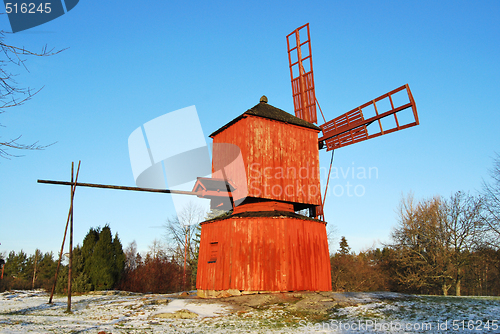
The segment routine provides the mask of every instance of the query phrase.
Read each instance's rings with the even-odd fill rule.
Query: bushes
[[[382,266],[379,264],[380,250],[375,251],[361,252],[357,255],[353,253],[349,253],[350,249],[345,238],[343,236],[340,243],[340,250],[330,257],[331,264],[332,284],[333,291],[375,291],[388,290],[388,280]]]
[[[126,268],[121,282],[118,289],[135,292],[168,293],[183,290],[183,268],[163,254],[160,254],[155,256],[148,252],[144,260],[139,254],[135,254],[134,267]],[[186,273],[186,277],[190,278],[190,273]]]

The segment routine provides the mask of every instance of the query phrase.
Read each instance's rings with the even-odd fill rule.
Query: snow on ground
[[[201,304],[195,299],[175,299],[175,295],[150,295],[119,293],[115,292],[77,296],[72,296],[72,313],[66,313],[67,305],[67,297],[55,297],[52,304],[48,304],[49,295],[41,291],[13,291],[0,294],[0,333],[66,333],[75,332],[95,333],[102,331],[117,333],[163,333],[170,329],[182,328],[184,321],[195,327],[202,319],[216,316],[227,313],[228,309],[216,304]],[[164,319],[156,316],[169,313],[174,315],[181,310],[190,315],[194,314],[197,320],[183,319]]]
[[[370,333],[374,332],[395,333],[500,333],[500,297],[454,297],[432,296],[414,296],[410,298],[397,298],[380,302],[369,302],[361,305],[344,307],[336,310],[329,321],[331,332],[337,331],[344,333]]]
[[[72,297],[72,313],[66,313],[67,298],[59,296],[55,298],[53,304],[47,304],[49,295],[41,291],[12,291],[0,293],[0,333],[97,333],[102,331],[109,333],[324,333],[500,333],[500,297],[464,297],[408,296],[392,293],[358,293],[332,294],[335,299],[349,301],[351,306],[343,306],[333,307],[324,319],[313,321],[304,313],[293,312],[285,305],[278,304],[246,311],[236,311],[222,301],[181,298],[177,295],[133,294],[113,291]]]
[[[211,317],[227,313],[228,310],[223,307],[224,306],[213,304],[205,304],[195,303],[191,300],[181,299],[174,299],[169,302],[166,306],[159,307],[153,315],[154,316],[162,314],[167,314],[174,313],[179,311],[186,310],[197,315],[197,317]]]

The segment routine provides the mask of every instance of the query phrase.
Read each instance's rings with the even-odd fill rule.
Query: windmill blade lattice
[[[419,124],[418,116],[416,106],[408,84],[406,84],[358,107],[320,126],[324,135],[318,139],[320,143],[326,143],[327,151],[350,145],[359,142],[414,126]],[[412,118],[404,122],[398,118],[397,114],[402,111],[409,108],[412,110]],[[384,129],[381,120],[390,116],[394,116],[394,126]],[[373,108],[375,115],[369,118],[365,118],[363,111]],[[373,123],[378,125],[375,131],[368,131],[368,126]],[[398,103],[394,97],[396,94],[404,96],[404,99]],[[383,104],[387,105],[386,109],[382,109],[378,106]]]
[[[311,123],[317,123],[316,101],[312,61],[312,55],[309,28],[309,22],[295,30],[287,36],[287,41],[288,53],[294,105],[295,116],[305,120]]]

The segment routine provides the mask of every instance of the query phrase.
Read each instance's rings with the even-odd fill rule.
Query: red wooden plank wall
[[[227,157],[233,153],[225,150],[229,147],[222,145],[218,148],[217,143],[229,143],[237,145],[241,151],[245,166],[243,170],[229,166],[225,169],[227,177],[232,180],[238,189],[247,189],[249,194],[234,193],[235,200],[247,196],[299,203],[321,205],[319,165],[318,136],[318,131],[256,116],[248,115],[214,136],[213,173],[213,178],[223,178],[222,174],[218,170],[227,164]],[[241,183],[247,181],[247,186],[242,188]]]
[[[201,240],[199,258],[197,280],[197,289],[206,290],[224,290],[233,289],[251,291],[331,291],[331,278],[327,236],[325,224],[321,222],[287,217],[248,217],[246,218],[231,218],[202,224]],[[216,261],[212,262],[214,245],[218,246]]]

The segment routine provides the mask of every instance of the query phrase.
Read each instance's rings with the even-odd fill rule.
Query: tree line
[[[93,290],[105,290],[114,288],[121,278],[126,259],[117,233],[113,239],[110,227],[107,225],[102,228],[91,228],[84,239],[82,245],[77,245],[73,250],[72,275],[72,292],[85,292]],[[0,283],[0,291],[16,289],[43,289],[50,292],[54,283],[58,259],[52,252],[46,253],[36,250],[34,255],[29,256],[22,250],[19,252],[11,251],[5,259],[4,270],[4,276]],[[59,272],[56,287],[56,293],[67,293],[68,266],[63,264]]]
[[[168,247],[157,240],[153,241],[149,251],[145,255],[138,252],[135,240],[124,251],[117,233],[113,238],[109,225],[102,228],[90,228],[83,241],[82,246],[78,245],[73,249],[72,276],[72,293],[83,293],[94,291],[117,289],[135,292],[166,293],[195,289],[196,280],[196,272],[200,233],[201,229],[199,224],[188,225],[181,222],[177,218],[169,220],[165,226],[168,236],[173,242]],[[4,260],[4,274],[0,282],[0,291],[11,290],[43,289],[50,292],[54,283],[58,259],[52,252],[43,254],[40,250],[36,250],[34,255],[28,256],[23,250],[19,252],[11,251],[8,256],[2,255],[0,259]],[[67,294],[68,282],[68,265],[67,260],[61,265],[58,275],[55,292],[59,294]],[[184,267],[184,255],[186,255],[186,266]]]
[[[345,237],[341,238],[339,250],[331,258],[333,289],[339,291],[367,291],[382,290],[422,294],[487,295],[500,295],[500,157],[498,154],[494,160],[494,166],[490,173],[492,182],[483,182],[483,192],[475,196],[462,192],[457,192],[448,198],[438,196],[417,201],[411,193],[401,200],[398,210],[398,223],[391,233],[391,241],[381,248],[373,249],[356,254],[351,252]]]

